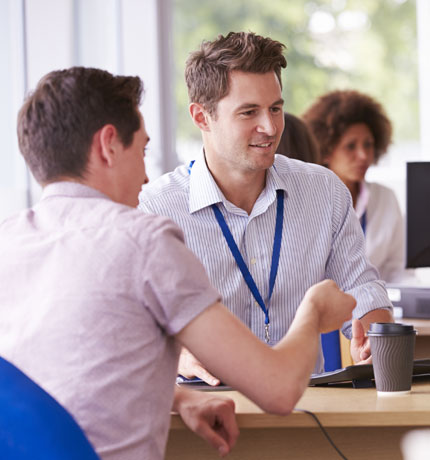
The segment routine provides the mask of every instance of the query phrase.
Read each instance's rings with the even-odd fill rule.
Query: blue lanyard
[[[364,212],[360,219],[360,223],[364,234],[366,234],[366,229],[367,221],[366,212]]]
[[[212,204],[212,208],[216,218],[232,254],[242,274],[242,275],[250,290],[265,315],[265,339],[267,343],[270,341],[269,327],[270,322],[268,309],[246,264],[236,244],[229,228],[221,212],[216,204]],[[267,304],[269,304],[273,291],[278,270],[279,261],[282,238],[284,207],[284,194],[283,190],[277,190],[277,210],[271,269],[269,279],[269,294]],[[195,160],[192,160],[187,169],[189,175]]]
[[[254,280],[236,244],[229,228],[220,210],[216,204],[212,204],[213,211],[232,254],[242,274],[242,275],[250,290],[265,315],[265,339],[268,343],[270,339],[269,330],[270,321],[268,307],[273,291],[278,269],[281,244],[282,239],[284,206],[284,195],[283,190],[277,190],[277,210],[275,231],[271,267],[269,281],[269,294],[266,306]]]

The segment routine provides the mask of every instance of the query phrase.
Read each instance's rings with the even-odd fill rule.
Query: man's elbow
[[[290,390],[281,390],[278,395],[272,394],[270,398],[264,398],[260,406],[265,412],[272,414],[284,416],[289,415],[294,409],[298,401],[303,393],[303,389],[297,389]]]

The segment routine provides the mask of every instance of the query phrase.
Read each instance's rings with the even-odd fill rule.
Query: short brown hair
[[[296,159],[307,162],[320,164],[320,157],[318,145],[312,133],[304,121],[290,113],[285,112],[284,115],[285,126],[276,152],[290,158]]]
[[[323,163],[335,148],[345,132],[352,124],[365,123],[373,134],[375,145],[375,151],[374,164],[386,152],[391,141],[392,133],[392,125],[381,104],[369,96],[354,90],[337,90],[326,94],[321,97],[303,114],[303,118],[311,129],[320,147],[321,158]]]
[[[20,150],[34,176],[38,182],[45,184],[64,176],[82,178],[86,172],[89,151],[94,134],[106,124],[114,124],[121,140],[126,147],[132,143],[133,135],[140,127],[140,118],[137,110],[140,103],[143,87],[141,80],[137,77],[115,76],[106,71],[90,68],[74,67],[68,69],[51,72],[41,79],[33,93],[28,96],[19,113],[17,130]]]
[[[211,115],[215,114],[218,101],[227,95],[229,91],[229,74],[233,70],[254,73],[265,73],[275,71],[282,88],[281,77],[281,69],[288,65],[283,53],[286,46],[277,41],[257,35],[251,32],[247,33],[243,32],[231,32],[226,36],[220,35],[213,42],[203,41],[199,50],[191,53],[186,63],[185,76],[190,102],[200,103]]]

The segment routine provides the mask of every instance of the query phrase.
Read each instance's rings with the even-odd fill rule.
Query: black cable
[[[329,442],[343,460],[348,460],[347,458],[340,450],[335,444],[328,434],[316,415],[312,412],[307,410],[295,408],[294,410],[302,412],[312,416],[317,423],[322,432]]]

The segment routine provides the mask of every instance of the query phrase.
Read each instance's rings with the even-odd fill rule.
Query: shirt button
[[[256,264],[256,260],[257,262],[256,258],[252,258],[250,262],[251,262],[251,266],[252,265]]]

